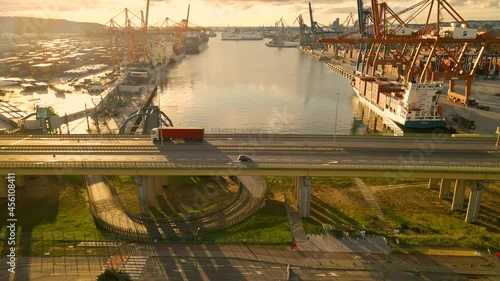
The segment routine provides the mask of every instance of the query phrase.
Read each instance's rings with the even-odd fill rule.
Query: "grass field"
[[[278,177],[267,177],[268,191],[266,195],[266,202],[264,207],[258,210],[256,214],[245,220],[228,228],[202,236],[200,239],[205,242],[234,242],[239,243],[244,242],[248,243],[277,244],[289,244],[292,240],[288,218],[284,201],[282,185],[283,180]]]
[[[438,199],[438,190],[427,189],[427,179],[379,179],[367,178],[363,180],[387,221],[381,221],[376,210],[368,202],[353,178],[342,178],[314,177],[312,183],[311,217],[302,220],[306,233],[319,233],[323,231],[323,225],[328,224],[340,229],[349,228],[365,227],[369,233],[383,234],[393,240],[398,239],[402,245],[412,246],[487,248],[500,249],[500,183],[491,183],[488,189],[483,193],[478,223],[470,224],[464,222],[467,202],[464,202],[464,211],[451,211],[451,198]],[[16,195],[16,217],[18,221],[18,231],[26,233],[25,241],[42,237],[48,241],[53,235],[56,240],[85,240],[104,239],[104,235],[96,228],[87,205],[85,188],[81,177],[26,177],[26,188],[18,187]],[[283,193],[290,204],[295,204],[294,191],[291,177],[267,177],[268,187],[266,205],[250,218],[231,227],[199,238],[207,242],[236,242],[287,243],[291,238]],[[135,185],[130,177],[113,177],[120,195],[130,208],[139,208]],[[48,251],[67,250],[70,245],[66,242],[53,244],[48,247],[46,242],[34,242],[31,249],[21,248],[23,253],[34,252],[40,254]],[[189,177],[184,179],[172,179],[171,184],[191,191],[186,185],[195,180]],[[186,206],[193,202],[188,193],[182,194],[176,200]],[[6,233],[6,212],[0,212],[0,225],[2,233]],[[1,200],[0,207],[7,211],[6,200]],[[470,186],[466,186],[466,201],[470,192]],[[208,191],[214,192],[213,187],[207,187]],[[394,234],[393,229],[398,229],[400,233]],[[171,189],[174,194],[179,194],[177,190]],[[173,201],[176,195],[171,195]]]
[[[451,206],[451,198],[443,200],[438,198],[439,190],[429,190],[427,187],[428,179],[402,179],[368,178],[362,179],[380,207],[390,227],[388,231],[384,227],[384,223],[377,216],[377,212],[370,207],[357,186],[349,178],[312,178],[312,190],[311,217],[302,220],[304,228],[307,233],[322,233],[324,224],[329,224],[341,229],[346,228],[350,229],[364,226],[369,233],[375,233],[385,235],[393,240],[398,239],[402,245],[421,246],[491,248],[500,248],[500,212],[496,210],[500,204],[500,183],[491,183],[489,188],[483,194],[478,224],[469,224],[464,222],[467,202],[464,202],[464,210],[455,212],[450,210]],[[288,197],[293,198],[293,189],[289,181],[286,191]],[[466,186],[466,199],[470,192],[470,186]],[[394,234],[393,229],[398,229],[400,233]]]
[[[151,211],[149,215],[158,218],[181,217],[196,213],[209,211],[219,207],[218,202],[223,202],[227,198],[237,191],[238,187],[226,177],[218,182],[213,177],[183,176],[168,176],[168,184],[163,187],[164,196],[159,204],[159,208]],[[132,177],[128,176],[111,176],[107,178],[112,183],[127,209],[133,213],[140,214],[140,209],[139,200],[137,194],[137,186]]]
[[[496,210],[500,204],[500,183],[491,183],[489,188],[483,193],[478,223],[472,224],[464,222],[468,202],[464,202],[464,207],[462,211],[451,211],[452,198],[438,199],[439,190],[429,190],[426,183],[423,184],[399,184],[388,186],[371,187],[384,213],[391,223],[392,227],[400,229],[401,233],[393,236],[403,243],[409,245],[430,245],[455,247],[490,248],[500,248],[500,213]],[[470,192],[470,186],[468,184],[465,192],[467,201]]]
[[[62,177],[50,176],[46,176],[32,177],[30,176],[25,179],[26,187],[20,187],[16,188],[16,206],[15,213],[17,220],[17,224],[18,236],[23,238],[22,241],[37,240],[43,237],[50,240],[53,235],[58,239],[62,239],[64,234],[64,239],[72,240],[73,235],[89,238],[100,239],[103,237],[101,233],[95,225],[86,202],[86,192],[82,177],[76,176],[66,176]],[[32,250],[27,247],[21,247],[22,254],[31,251],[37,254],[41,254],[42,248],[41,242],[36,242],[32,244]],[[2,234],[6,232],[6,219],[7,211],[0,213],[0,223]],[[7,201],[2,200],[0,204],[0,209],[7,210]],[[46,243],[44,253],[47,249]]]

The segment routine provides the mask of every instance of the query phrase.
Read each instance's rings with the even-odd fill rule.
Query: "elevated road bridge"
[[[34,175],[68,174],[77,175],[241,175],[257,176],[276,175],[301,176],[416,177],[429,177],[474,179],[481,180],[500,180],[500,153],[495,152],[495,138],[453,138],[449,137],[431,138],[427,137],[337,136],[334,143],[331,135],[269,135],[253,136],[231,135],[209,135],[203,143],[177,143],[173,142],[153,143],[148,137],[128,135],[54,135],[50,136],[28,135],[0,137],[1,172]],[[237,161],[238,154],[248,154],[254,161],[245,163]]]
[[[147,181],[152,186],[165,181],[168,176],[179,175],[294,176],[301,216],[309,216],[311,176],[357,177],[382,177],[395,178],[406,177],[429,178],[429,188],[437,188],[440,180],[440,198],[449,193],[451,181],[455,181],[452,210],[461,209],[464,202],[465,181],[472,181],[474,186],[469,201],[468,221],[473,222],[477,217],[479,209],[473,204],[479,204],[481,195],[488,185],[488,181],[500,181],[500,153],[495,150],[495,136],[485,137],[455,138],[447,136],[433,137],[341,136],[320,135],[207,135],[205,141],[198,143],[190,143],[165,141],[153,143],[147,136],[125,135],[18,135],[0,136],[0,170],[3,174],[16,173],[20,182],[23,175],[126,175],[150,177]],[[237,162],[239,154],[246,154],[253,158],[251,162]],[[151,194],[156,188],[151,187]]]

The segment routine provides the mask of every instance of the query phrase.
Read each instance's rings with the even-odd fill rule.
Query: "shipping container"
[[[365,96],[366,94],[366,84],[367,82],[363,80],[361,80],[360,83],[359,92],[361,96]]]
[[[380,93],[379,96],[378,104],[381,108],[385,109],[387,100],[387,97],[385,93]]]
[[[204,137],[204,127],[166,127],[159,129],[160,128],[155,128],[151,130],[151,138],[154,140],[160,140],[160,132],[161,134],[161,138],[166,139],[182,139],[186,141],[202,141]]]

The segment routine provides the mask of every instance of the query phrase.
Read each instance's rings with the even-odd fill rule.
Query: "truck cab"
[[[159,139],[159,129],[157,128],[153,128],[152,130],[151,128],[150,137],[153,141],[158,141]]]

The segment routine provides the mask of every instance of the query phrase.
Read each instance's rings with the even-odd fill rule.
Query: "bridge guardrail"
[[[85,169],[94,169],[98,170],[105,169],[158,169],[191,170],[222,169],[229,171],[234,170],[257,170],[261,169],[272,170],[321,170],[325,171],[330,170],[373,170],[377,171],[381,170],[388,171],[386,170],[405,171],[409,170],[438,171],[470,171],[468,172],[476,171],[481,172],[488,171],[496,173],[500,173],[500,166],[474,166],[426,165],[396,165],[392,165],[382,164],[378,165],[350,164],[315,164],[275,163],[261,163],[251,166],[241,163],[232,163],[232,165],[211,163],[176,163],[145,161],[116,162],[92,161],[68,161],[62,162],[52,161],[42,162],[20,161],[0,161],[0,169],[12,170],[13,169],[38,169],[42,168],[57,169],[62,172],[64,170]]]
[[[269,139],[288,139],[292,138],[301,139],[333,139],[334,137],[338,139],[372,139],[399,140],[403,139],[410,140],[445,140],[464,141],[492,139],[496,139],[497,135],[491,134],[463,137],[453,137],[452,134],[439,134],[435,135],[429,134],[408,134],[404,136],[374,135],[344,135],[322,134],[281,134],[267,131],[246,133],[235,130],[234,133],[213,133],[205,134],[205,139],[232,138],[246,138]],[[133,134],[0,134],[0,139],[40,139],[83,140],[93,139],[98,140],[132,139],[149,140],[149,135]]]

